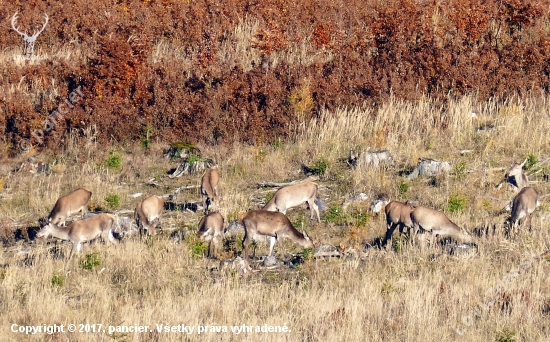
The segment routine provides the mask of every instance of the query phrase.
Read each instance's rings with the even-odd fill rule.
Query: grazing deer
[[[410,214],[413,209],[413,207],[407,203],[404,203],[396,201],[391,201],[385,206],[385,210],[387,226],[387,230],[385,238],[383,244],[387,246],[387,241],[390,240],[396,228],[399,227],[400,234],[404,234],[404,229],[407,228],[407,232],[410,239],[410,232],[413,225]]]
[[[141,237],[144,233],[145,229],[149,235],[156,235],[156,228],[160,227],[160,220],[162,211],[164,208],[164,200],[158,196],[152,196],[143,200],[137,204],[134,214],[134,216],[137,225],[140,232]]]
[[[508,221],[510,224],[510,231],[513,231],[514,227],[518,225],[519,221],[520,220],[526,217],[529,217],[529,226],[531,226],[531,218],[530,214],[537,208],[539,204],[537,191],[531,187],[524,187],[516,196],[513,200],[512,205],[512,213],[510,218]]]
[[[218,192],[217,190],[220,178],[220,174],[218,170],[214,168],[207,169],[202,178],[200,190],[201,194],[203,197],[203,204],[205,216],[208,213],[211,206],[218,201]]]
[[[80,188],[75,190],[67,195],[59,198],[56,202],[53,208],[48,217],[48,222],[55,225],[66,226],[66,221],[69,216],[76,213],[80,211],[82,212],[82,219],[87,211],[87,205],[91,197],[92,193],[86,189]]]
[[[52,236],[59,239],[72,242],[72,247],[68,258],[71,258],[75,248],[77,252],[80,252],[82,243],[93,240],[101,236],[104,241],[109,241],[114,244],[118,244],[118,240],[113,236],[113,232],[116,221],[116,216],[109,214],[98,214],[83,220],[73,222],[66,227],[60,227],[52,223],[48,223],[39,230],[36,236],[39,237],[45,237]]]
[[[410,217],[415,234],[420,230],[428,232],[430,235],[430,247],[434,247],[435,237],[438,235],[448,235],[467,242],[471,241],[471,235],[466,230],[459,227],[454,223],[443,213],[433,209],[422,206],[418,206],[411,211]]]
[[[300,183],[284,187],[278,190],[267,204],[263,208],[263,210],[276,211],[286,214],[287,209],[305,204],[306,202],[311,212],[310,218],[313,219],[314,212],[316,214],[319,222],[320,222],[319,208],[315,200],[317,195],[318,186],[316,183],[309,181],[305,181]]]
[[[244,260],[248,262],[248,247],[251,241],[256,239],[259,236],[268,236],[270,240],[269,252],[268,256],[272,255],[274,246],[279,238],[287,238],[305,248],[309,248],[313,246],[312,239],[304,232],[300,233],[291,223],[285,214],[278,212],[269,211],[261,209],[259,210],[252,210],[242,215],[239,219],[239,223],[243,225],[245,229],[245,234],[243,242],[243,251],[242,255]]]
[[[224,224],[224,219],[222,215],[218,212],[212,212],[202,218],[199,223],[197,234],[198,238],[209,242],[209,249],[208,256],[210,257],[212,255],[212,251],[213,243],[216,250],[217,240],[223,238],[224,232],[223,226]],[[216,253],[216,251],[213,252]]]

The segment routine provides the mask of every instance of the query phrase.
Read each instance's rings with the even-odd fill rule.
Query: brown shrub
[[[321,109],[382,103],[391,96],[413,100],[424,94],[440,99],[472,93],[484,99],[545,92],[548,88],[550,42],[546,26],[550,1],[491,0],[423,1],[404,0],[349,2],[343,7],[328,1],[302,1],[276,0],[255,4],[240,0],[218,3],[206,1],[119,1],[115,2],[74,0],[66,2],[27,1],[24,6],[8,2],[0,11],[6,28],[15,10],[19,12],[18,27],[29,32],[40,25],[43,13],[50,14],[50,22],[36,42],[35,54],[48,54],[45,60],[35,63],[14,63],[12,55],[24,46],[20,36],[11,30],[0,36],[0,43],[8,49],[1,61],[0,134],[16,146],[20,138],[30,138],[34,130],[43,128],[47,116],[79,86],[86,95],[51,131],[45,133],[44,144],[51,147],[63,146],[66,133],[97,125],[99,142],[138,140],[145,127],[152,127],[162,140],[185,140],[215,144],[238,140],[252,143],[269,141],[288,134],[292,126],[319,114]],[[249,18],[258,22],[252,41],[246,43],[235,29]],[[307,111],[296,105],[296,93],[307,88]],[[245,52],[256,57],[245,70],[239,62]],[[235,54],[222,57],[222,47],[230,41]]]

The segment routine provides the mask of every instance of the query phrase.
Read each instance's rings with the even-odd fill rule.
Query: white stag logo
[[[48,22],[49,18],[47,14],[44,14],[45,21],[41,29],[33,34],[34,35],[30,36],[25,32],[20,32],[16,26],[16,22],[18,17],[18,11],[13,16],[11,20],[12,28],[18,33],[22,36],[25,43],[25,55],[28,59],[32,57],[34,48],[34,44],[39,35],[43,32]]]

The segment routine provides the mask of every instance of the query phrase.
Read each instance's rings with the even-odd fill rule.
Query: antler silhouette
[[[16,26],[16,22],[18,18],[18,12],[15,12],[15,13],[12,17],[11,21],[12,27],[15,31],[21,35],[26,44],[26,54],[28,55],[32,55],[34,47],[34,43],[39,35],[42,33],[46,26],[49,20],[49,16],[46,14],[44,14],[45,21],[41,29],[33,34],[34,35],[30,36],[25,32],[20,32]]]

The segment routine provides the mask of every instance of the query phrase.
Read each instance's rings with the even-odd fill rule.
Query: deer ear
[[[522,168],[526,163],[528,160],[528,158],[527,158],[520,164],[521,166]]]

